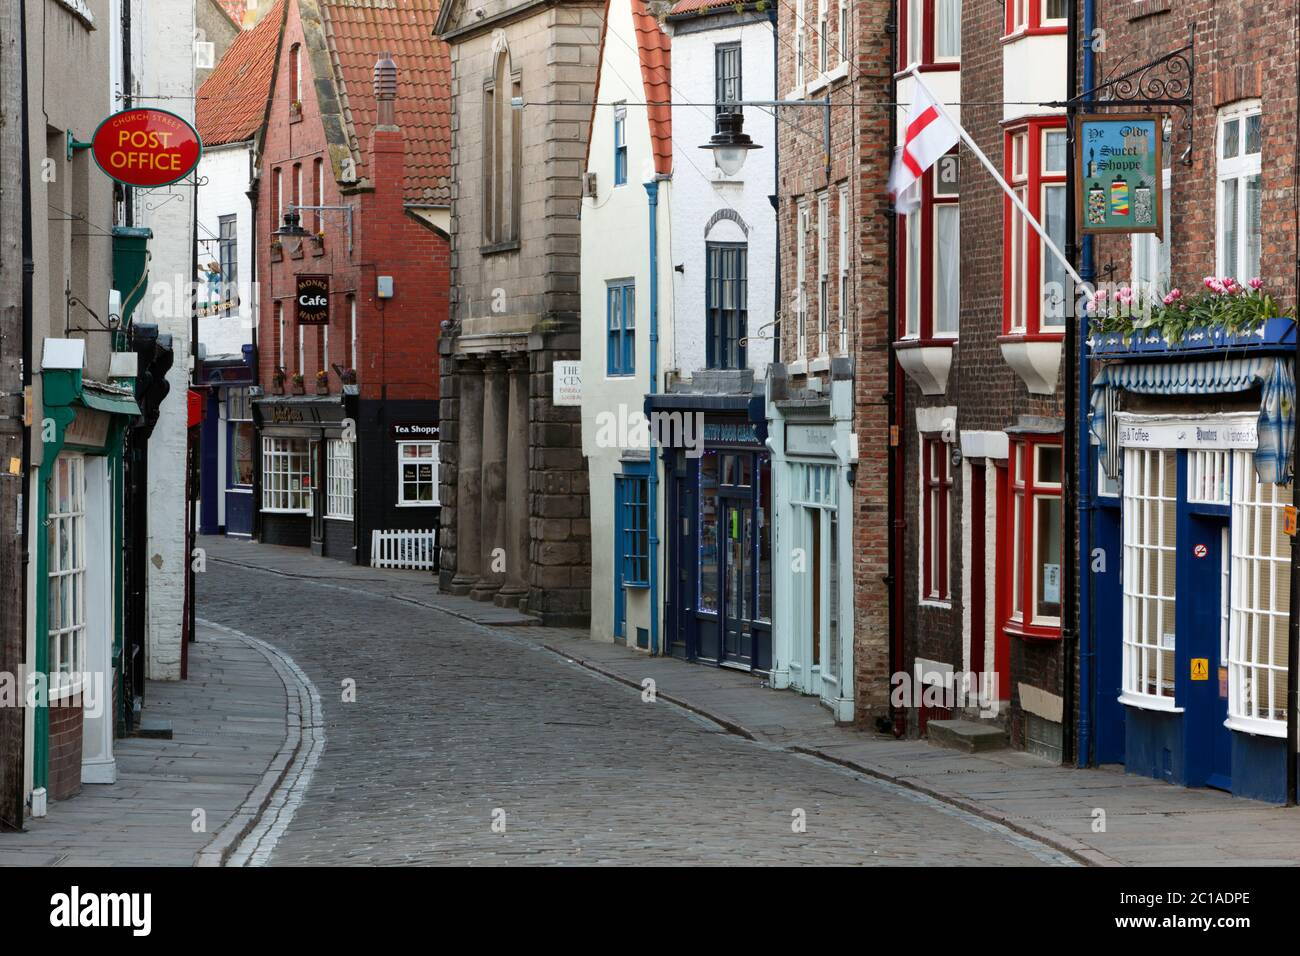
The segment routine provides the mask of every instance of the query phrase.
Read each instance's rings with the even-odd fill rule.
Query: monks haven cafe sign
[[[196,130],[183,118],[163,110],[142,108],[127,110],[111,115],[100,124],[89,144],[73,143],[73,147],[90,147],[97,163],[107,176],[126,185],[145,188],[165,186],[181,180],[195,168],[202,152],[202,144]]]

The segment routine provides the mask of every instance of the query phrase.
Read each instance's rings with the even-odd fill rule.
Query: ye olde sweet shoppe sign
[[[200,138],[194,128],[183,118],[163,110],[142,108],[122,111],[107,117],[97,129],[90,144],[72,143],[72,148],[91,148],[96,162],[109,177],[126,185],[143,188],[166,186],[181,180],[197,166],[202,150]]]
[[[1078,221],[1083,232],[1095,234],[1135,233],[1161,233],[1163,201],[1162,188],[1163,165],[1161,135],[1164,118],[1157,114],[1132,114],[1128,115],[1092,115],[1080,117],[1076,156],[1079,188],[1076,197]]]

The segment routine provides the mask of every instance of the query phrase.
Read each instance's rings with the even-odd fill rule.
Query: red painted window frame
[[[921,455],[922,523],[920,544],[922,559],[922,601],[951,601],[951,587],[949,562],[949,537],[953,480],[950,468],[948,443],[937,433],[923,433],[921,437]],[[931,501],[936,488],[939,514],[935,514]],[[932,551],[932,539],[937,550],[937,555]]]
[[[1033,639],[1056,640],[1061,638],[1061,623],[1050,625],[1032,623],[1033,613],[1027,606],[1033,590],[1033,567],[1034,501],[1036,497],[1055,495],[1061,499],[1064,509],[1064,488],[1036,485],[1034,470],[1035,449],[1040,446],[1062,446],[1061,435],[1013,435],[1009,448],[1008,464],[1005,470],[1005,481],[999,479],[999,494],[1004,495],[999,513],[999,539],[1005,542],[1005,547],[1000,547],[999,580],[1001,629],[1007,634]],[[1021,567],[1015,567],[1015,515],[1018,491],[1021,495],[1020,545]],[[1013,579],[1018,573],[1021,577],[1022,610],[1020,621],[1014,618]],[[1016,463],[1018,453],[1023,453],[1023,479],[1017,482]],[[1062,579],[1062,608],[1068,596],[1067,583]],[[1062,532],[1062,548],[1068,547]]]
[[[937,167],[930,167],[922,176],[922,203],[917,212],[921,218],[921,266],[919,279],[920,289],[919,301],[920,313],[916,335],[909,337],[907,307],[907,286],[908,254],[907,216],[898,216],[897,243],[897,287],[900,292],[897,335],[898,340],[938,345],[952,345],[960,339],[960,320],[957,335],[936,336],[934,332],[934,306],[935,206],[940,205],[960,205],[960,193],[955,196],[936,196],[932,182]],[[956,154],[958,148],[954,147],[950,154]]]
[[[1046,130],[1066,128],[1065,116],[1048,116],[1018,120],[1004,128],[1004,176],[1013,189],[1023,184],[1026,190],[1025,204],[1035,219],[1042,223],[1042,191],[1045,184],[1066,184],[1066,173],[1044,174],[1042,170],[1042,148],[1043,134]],[[1044,250],[1041,238],[1026,224],[1027,244],[1024,275],[1026,304],[1024,329],[1013,332],[1011,324],[1012,268],[1012,228],[1014,208],[1009,197],[1003,196],[1003,301],[1002,336],[1018,339],[1056,341],[1063,339],[1064,329],[1041,330],[1042,297],[1042,257]],[[1026,133],[1026,175],[1022,178],[1015,177],[1012,154],[1014,137],[1021,133]]]
[[[1018,30],[1014,23],[1014,0],[1005,0],[1004,39],[1012,39],[1025,36],[1060,35],[1066,34],[1068,26],[1065,22],[1043,26],[1042,11],[1045,0],[1025,0],[1029,5],[1027,12],[1026,25]]]
[[[918,65],[922,70],[928,72],[960,69],[960,59],[936,61],[934,51],[935,42],[933,26],[934,22],[934,0],[898,0],[897,9],[897,16],[899,39],[897,51],[897,71],[902,71],[910,65],[906,58],[910,43],[909,32],[909,5],[914,2],[923,4],[923,21],[924,25],[921,49],[921,61]]]

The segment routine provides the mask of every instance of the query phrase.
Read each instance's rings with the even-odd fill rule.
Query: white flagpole
[[[928,93],[941,117],[953,125],[962,140],[993,177],[1018,211],[1023,215],[1078,287],[1084,287],[1084,282],[1064,255],[1037,220],[1029,211],[1002,176],[994,165],[979,147],[965,129],[950,116],[939,99],[923,81],[919,72],[912,72],[911,79]],[[1074,197],[1066,197],[1066,202],[1072,202]]]

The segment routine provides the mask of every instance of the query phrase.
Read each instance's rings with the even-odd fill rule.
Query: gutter
[[[659,463],[655,457],[653,429],[650,429],[650,465],[648,503],[648,516],[650,592],[650,654],[655,657],[659,652],[659,613],[658,574],[659,548],[657,496]],[[657,390],[658,368],[658,232],[657,221],[659,181],[655,179],[644,184],[648,197],[650,260],[649,394],[654,395]]]

